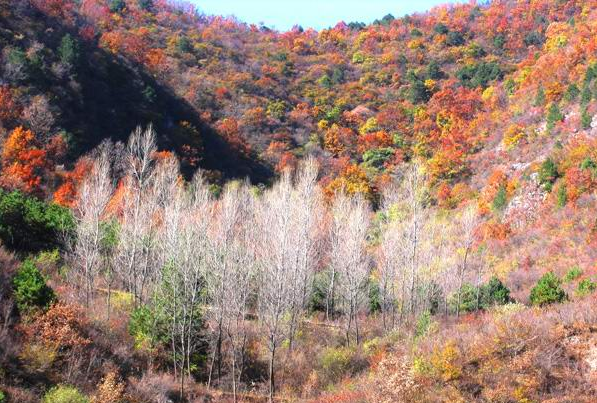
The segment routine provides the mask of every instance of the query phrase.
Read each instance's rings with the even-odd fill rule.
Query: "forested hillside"
[[[389,14],[369,25],[350,21],[319,31],[295,27],[287,33],[218,16],[205,16],[187,3],[165,0],[0,0],[0,403],[271,401],[347,402],[595,402],[597,374],[597,1],[509,0],[441,6],[427,12],[396,18]]]

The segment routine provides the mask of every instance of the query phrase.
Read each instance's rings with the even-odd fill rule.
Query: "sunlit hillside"
[[[0,403],[364,402],[597,403],[597,1],[509,0],[441,6],[405,17],[381,16],[374,23],[344,22],[320,31],[297,27],[285,32],[224,17],[204,15],[185,2],[162,0],[0,0]]]

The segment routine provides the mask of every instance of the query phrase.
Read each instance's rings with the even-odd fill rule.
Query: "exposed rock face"
[[[374,116],[374,114],[370,109],[363,105],[358,105],[358,106],[351,110],[350,113],[354,115],[358,116],[362,118],[368,118]]]
[[[586,359],[585,360],[589,366],[590,371],[589,375],[597,380],[597,340],[594,340],[594,343],[592,347],[588,350]]]
[[[530,181],[526,182],[525,186],[521,190],[520,194],[514,197],[510,202],[505,212],[505,218],[513,228],[521,228],[537,219],[540,208],[547,196],[547,193],[543,190],[538,182],[537,174],[533,174]]]
[[[586,365],[586,377],[593,382],[597,382],[597,328],[591,326],[589,329],[585,329],[567,338],[567,345],[570,352]]]

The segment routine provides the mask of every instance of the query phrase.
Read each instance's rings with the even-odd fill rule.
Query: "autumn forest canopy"
[[[297,26],[285,32],[227,17],[204,15],[185,2],[166,0],[0,0],[0,403],[283,402],[381,402],[594,403],[597,392],[597,2],[593,0],[499,0],[439,6],[428,11],[397,18],[389,14],[367,24],[355,20],[318,31]]]

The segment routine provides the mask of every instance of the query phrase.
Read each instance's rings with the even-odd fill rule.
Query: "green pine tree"
[[[502,184],[499,188],[497,193],[492,203],[493,210],[497,212],[501,211],[502,210],[506,207],[507,203],[507,194],[506,187]]]
[[[62,39],[60,45],[58,49],[58,54],[61,62],[68,65],[73,66],[77,63],[79,55],[79,47],[78,43],[70,34],[66,34]]]
[[[551,103],[548,108],[547,121],[547,129],[550,131],[554,129],[556,123],[563,120],[564,117],[560,110],[560,109],[557,103]]]
[[[538,89],[535,99],[534,104],[534,106],[539,107],[543,106],[545,103],[545,95],[544,90],[542,86],[541,85]]]
[[[581,97],[580,99],[581,105],[585,106],[591,101],[592,97],[591,89],[590,88],[589,84],[585,82],[585,83],[582,88],[581,93]]]
[[[556,164],[551,158],[547,158],[542,164],[539,171],[538,179],[543,188],[549,192],[552,190],[553,184],[559,176],[558,169]]]
[[[37,268],[32,260],[29,259],[24,261],[13,279],[13,289],[14,297],[20,312],[25,313],[29,312],[38,308],[45,309],[55,300],[55,295],[53,290],[46,284],[46,280]]]
[[[561,286],[561,281],[553,272],[549,272],[540,278],[538,282],[532,289],[530,295],[530,301],[533,305],[542,306],[554,303],[564,302],[569,298]]]
[[[559,186],[557,194],[557,206],[560,208],[564,207],[567,203],[567,193],[565,184],[563,184]]]
[[[586,130],[591,128],[592,116],[588,113],[588,109],[586,105],[583,105],[581,109],[581,124],[582,128]]]

